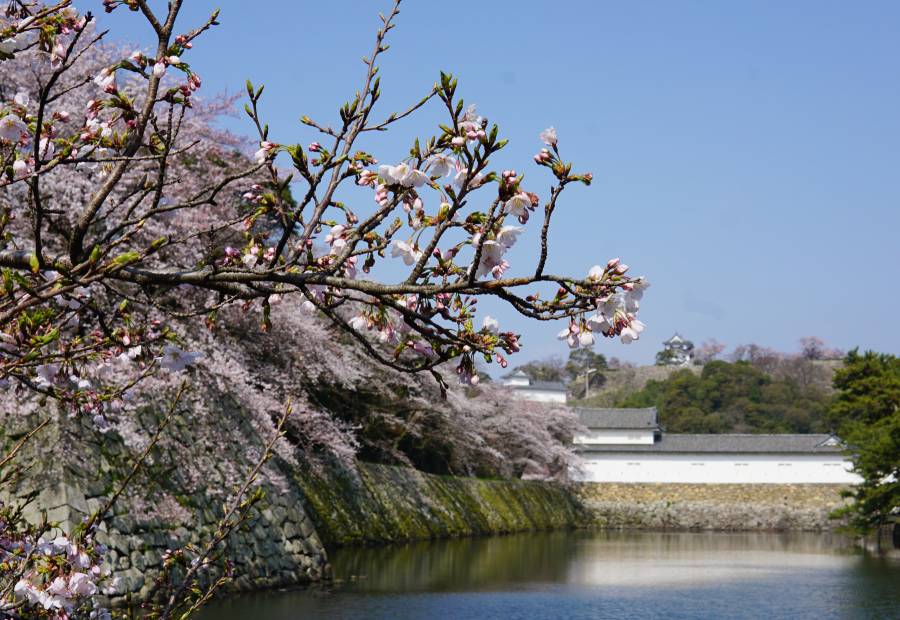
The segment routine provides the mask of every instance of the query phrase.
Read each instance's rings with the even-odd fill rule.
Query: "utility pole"
[[[590,377],[591,373],[597,372],[597,369],[587,369],[585,373],[585,394],[584,398],[586,401],[589,397]]]

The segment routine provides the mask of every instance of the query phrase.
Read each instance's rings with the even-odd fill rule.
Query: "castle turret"
[[[657,365],[685,366],[690,364],[693,359],[694,344],[676,332],[672,337],[663,343],[664,349],[657,356]]]

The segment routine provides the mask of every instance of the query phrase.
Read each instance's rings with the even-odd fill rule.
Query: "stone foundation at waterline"
[[[298,475],[296,479],[306,496],[307,510],[321,539],[328,545],[379,544],[404,541],[582,527],[588,524],[588,516],[579,502],[566,487],[554,483],[538,481],[488,479],[434,475],[403,467],[360,463],[357,472],[330,473],[326,476]]]
[[[578,485],[576,493],[590,513],[593,527],[632,529],[715,530],[753,530],[772,531],[793,530],[820,531],[834,529],[842,523],[829,518],[829,514],[844,503],[841,493],[843,486],[823,484],[757,484],[583,483]]]

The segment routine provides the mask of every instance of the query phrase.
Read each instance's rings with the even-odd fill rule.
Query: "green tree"
[[[834,387],[838,392],[830,409],[830,417],[848,446],[854,469],[864,480],[847,494],[854,499],[853,504],[839,511],[838,516],[849,516],[851,526],[860,532],[867,532],[884,523],[890,514],[900,509],[900,357],[868,351],[861,354],[855,349],[847,354],[843,367],[834,374]]]
[[[700,375],[686,369],[672,373],[665,381],[649,381],[644,388],[625,397],[617,405],[628,407],[658,407],[660,421],[669,432],[700,433],[745,432],[749,433],[820,432],[827,429],[826,415],[828,396],[825,390],[802,386],[791,377],[775,378],[746,362],[729,363],[720,361],[706,363]]]
[[[565,366],[565,372],[569,382],[569,386],[572,397],[576,399],[583,399],[589,395],[588,382],[591,390],[601,389],[606,384],[606,377],[604,371],[608,369],[608,364],[604,355],[596,353],[588,348],[574,349],[569,353],[569,358]]]
[[[552,356],[544,359],[532,361],[516,368],[521,370],[533,380],[538,381],[563,381],[565,377],[565,367],[562,359],[556,356]]]
[[[675,358],[675,352],[670,349],[664,349],[656,353],[655,364],[659,366],[663,366],[671,364]]]
[[[599,373],[608,368],[606,357],[602,354],[599,354],[588,348],[573,349],[569,354],[569,358],[565,366],[565,370],[571,381],[574,380],[590,370]]]

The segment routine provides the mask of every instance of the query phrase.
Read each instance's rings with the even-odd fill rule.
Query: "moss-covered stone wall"
[[[844,503],[841,493],[845,488],[841,485],[817,484],[724,484],[626,483],[581,483],[576,492],[591,514],[592,524],[597,527],[630,529],[729,530],[802,530],[818,531],[833,529],[842,523],[829,518],[830,513]]]
[[[154,460],[135,479],[133,484],[113,507],[113,513],[100,525],[97,540],[107,547],[106,565],[115,579],[107,584],[112,605],[150,598],[155,587],[152,577],[161,571],[165,551],[208,542],[224,515],[225,496],[214,491],[227,487],[221,479],[210,478],[206,488],[189,490],[179,473],[160,468],[161,455],[154,453]],[[23,515],[33,524],[41,521],[43,512],[49,521],[58,524],[45,538],[72,531],[74,526],[102,507],[134,465],[134,453],[115,432],[98,439],[85,420],[73,420],[61,415],[19,453],[16,461],[23,475],[0,489],[0,501],[18,503],[34,492],[36,499],[24,505]],[[304,508],[302,496],[294,485],[275,484],[275,473],[282,479],[289,479],[290,466],[274,458],[259,484],[265,495],[263,503],[249,514],[246,524],[229,535],[224,553],[234,565],[237,578],[227,586],[235,591],[294,585],[318,580],[327,574],[327,555]],[[0,455],[31,427],[23,422],[20,429],[11,425],[0,429]],[[246,471],[253,465],[229,454],[231,462]],[[160,506],[160,497],[172,502],[172,507]]]
[[[577,499],[565,488],[557,484],[535,481],[497,480],[433,475],[407,468],[361,463],[357,472],[333,472],[326,474],[298,473],[296,479],[306,498],[306,511],[325,545],[380,544],[391,542],[579,527],[588,524],[587,515]]]

